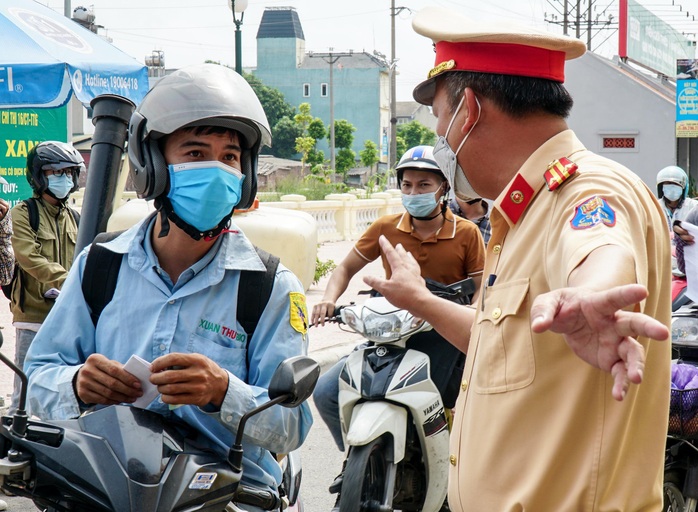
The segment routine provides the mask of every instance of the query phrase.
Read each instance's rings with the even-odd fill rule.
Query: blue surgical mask
[[[450,184],[456,196],[466,202],[479,197],[470,184],[463,170],[457,161],[457,156],[480,119],[481,107],[478,99],[475,96],[475,100],[478,106],[478,117],[464,138],[455,152],[451,148],[447,140],[448,135],[459,111],[464,101],[465,96],[463,96],[454,113],[444,136],[439,136],[433,150],[433,157]]]
[[[683,193],[683,189],[679,185],[666,183],[662,185],[663,196],[670,201],[676,201],[681,198]]]
[[[402,194],[402,204],[410,215],[415,218],[422,218],[430,215],[438,205],[438,201],[434,192],[428,192],[430,193],[416,194]]]
[[[51,175],[47,177],[48,183],[47,189],[52,192],[57,199],[62,200],[68,196],[74,185],[72,178],[68,173],[59,176]]]
[[[222,219],[230,213],[240,200],[244,177],[239,170],[217,161],[208,161],[177,164],[168,166],[170,185],[168,197],[177,216],[201,232],[205,232],[218,226]]]

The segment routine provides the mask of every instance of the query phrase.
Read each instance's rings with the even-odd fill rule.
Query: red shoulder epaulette
[[[550,163],[544,174],[544,177],[549,191],[553,191],[557,188],[574,174],[579,166],[564,156],[561,158]]]

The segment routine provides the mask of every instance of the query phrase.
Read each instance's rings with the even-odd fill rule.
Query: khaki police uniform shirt
[[[663,462],[670,396],[670,343],[640,339],[647,352],[643,384],[631,386],[623,403],[611,398],[612,376],[592,367],[573,354],[561,335],[550,332],[534,335],[530,328],[530,309],[535,296],[566,286],[569,275],[594,249],[610,244],[626,247],[634,256],[637,282],[649,288],[649,297],[639,306],[643,312],[670,325],[670,245],[662,210],[650,191],[637,176],[618,164],[589,152],[569,129],[548,140],[526,162],[495,203],[491,218],[493,235],[488,245],[483,283],[455,416],[450,455],[449,501],[452,511],[524,511],[528,512],[639,511],[661,510]],[[545,185],[544,174],[550,162],[565,156],[579,166],[575,174],[551,193]],[[485,287],[490,275],[496,275],[494,286]]]
[[[410,252],[420,265],[422,277],[431,279],[444,284],[451,284],[469,277],[476,277],[482,275],[485,251],[484,242],[477,226],[470,221],[456,216],[447,208],[443,226],[435,235],[425,240],[418,238],[412,231],[411,216],[407,213],[382,216],[372,223],[355,245],[354,249],[360,257],[371,263],[380,256],[387,278],[391,275],[390,266],[381,250],[378,242],[380,235],[384,235],[392,245],[402,244],[406,251]]]

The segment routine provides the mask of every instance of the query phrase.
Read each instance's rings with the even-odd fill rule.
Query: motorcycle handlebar
[[[279,510],[281,505],[281,501],[279,497],[271,491],[240,485],[237,490],[233,501],[237,503],[255,506],[264,510]]]
[[[467,278],[460,281],[447,285],[428,279],[426,280],[428,289],[435,295],[448,300],[465,304],[470,304],[472,297],[476,290],[473,278]],[[353,302],[347,305],[336,306],[332,315],[326,318],[324,322],[343,324],[341,317],[341,312],[345,307],[356,304]],[[365,294],[365,292],[359,292],[359,294]]]

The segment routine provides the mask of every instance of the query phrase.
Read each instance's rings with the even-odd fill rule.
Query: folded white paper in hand
[[[141,408],[146,408],[159,394],[156,386],[149,381],[149,378],[151,374],[151,364],[136,354],[132,355],[124,366],[124,369],[136,377],[137,377],[141,384],[143,392],[143,395],[136,400],[132,405]]]

